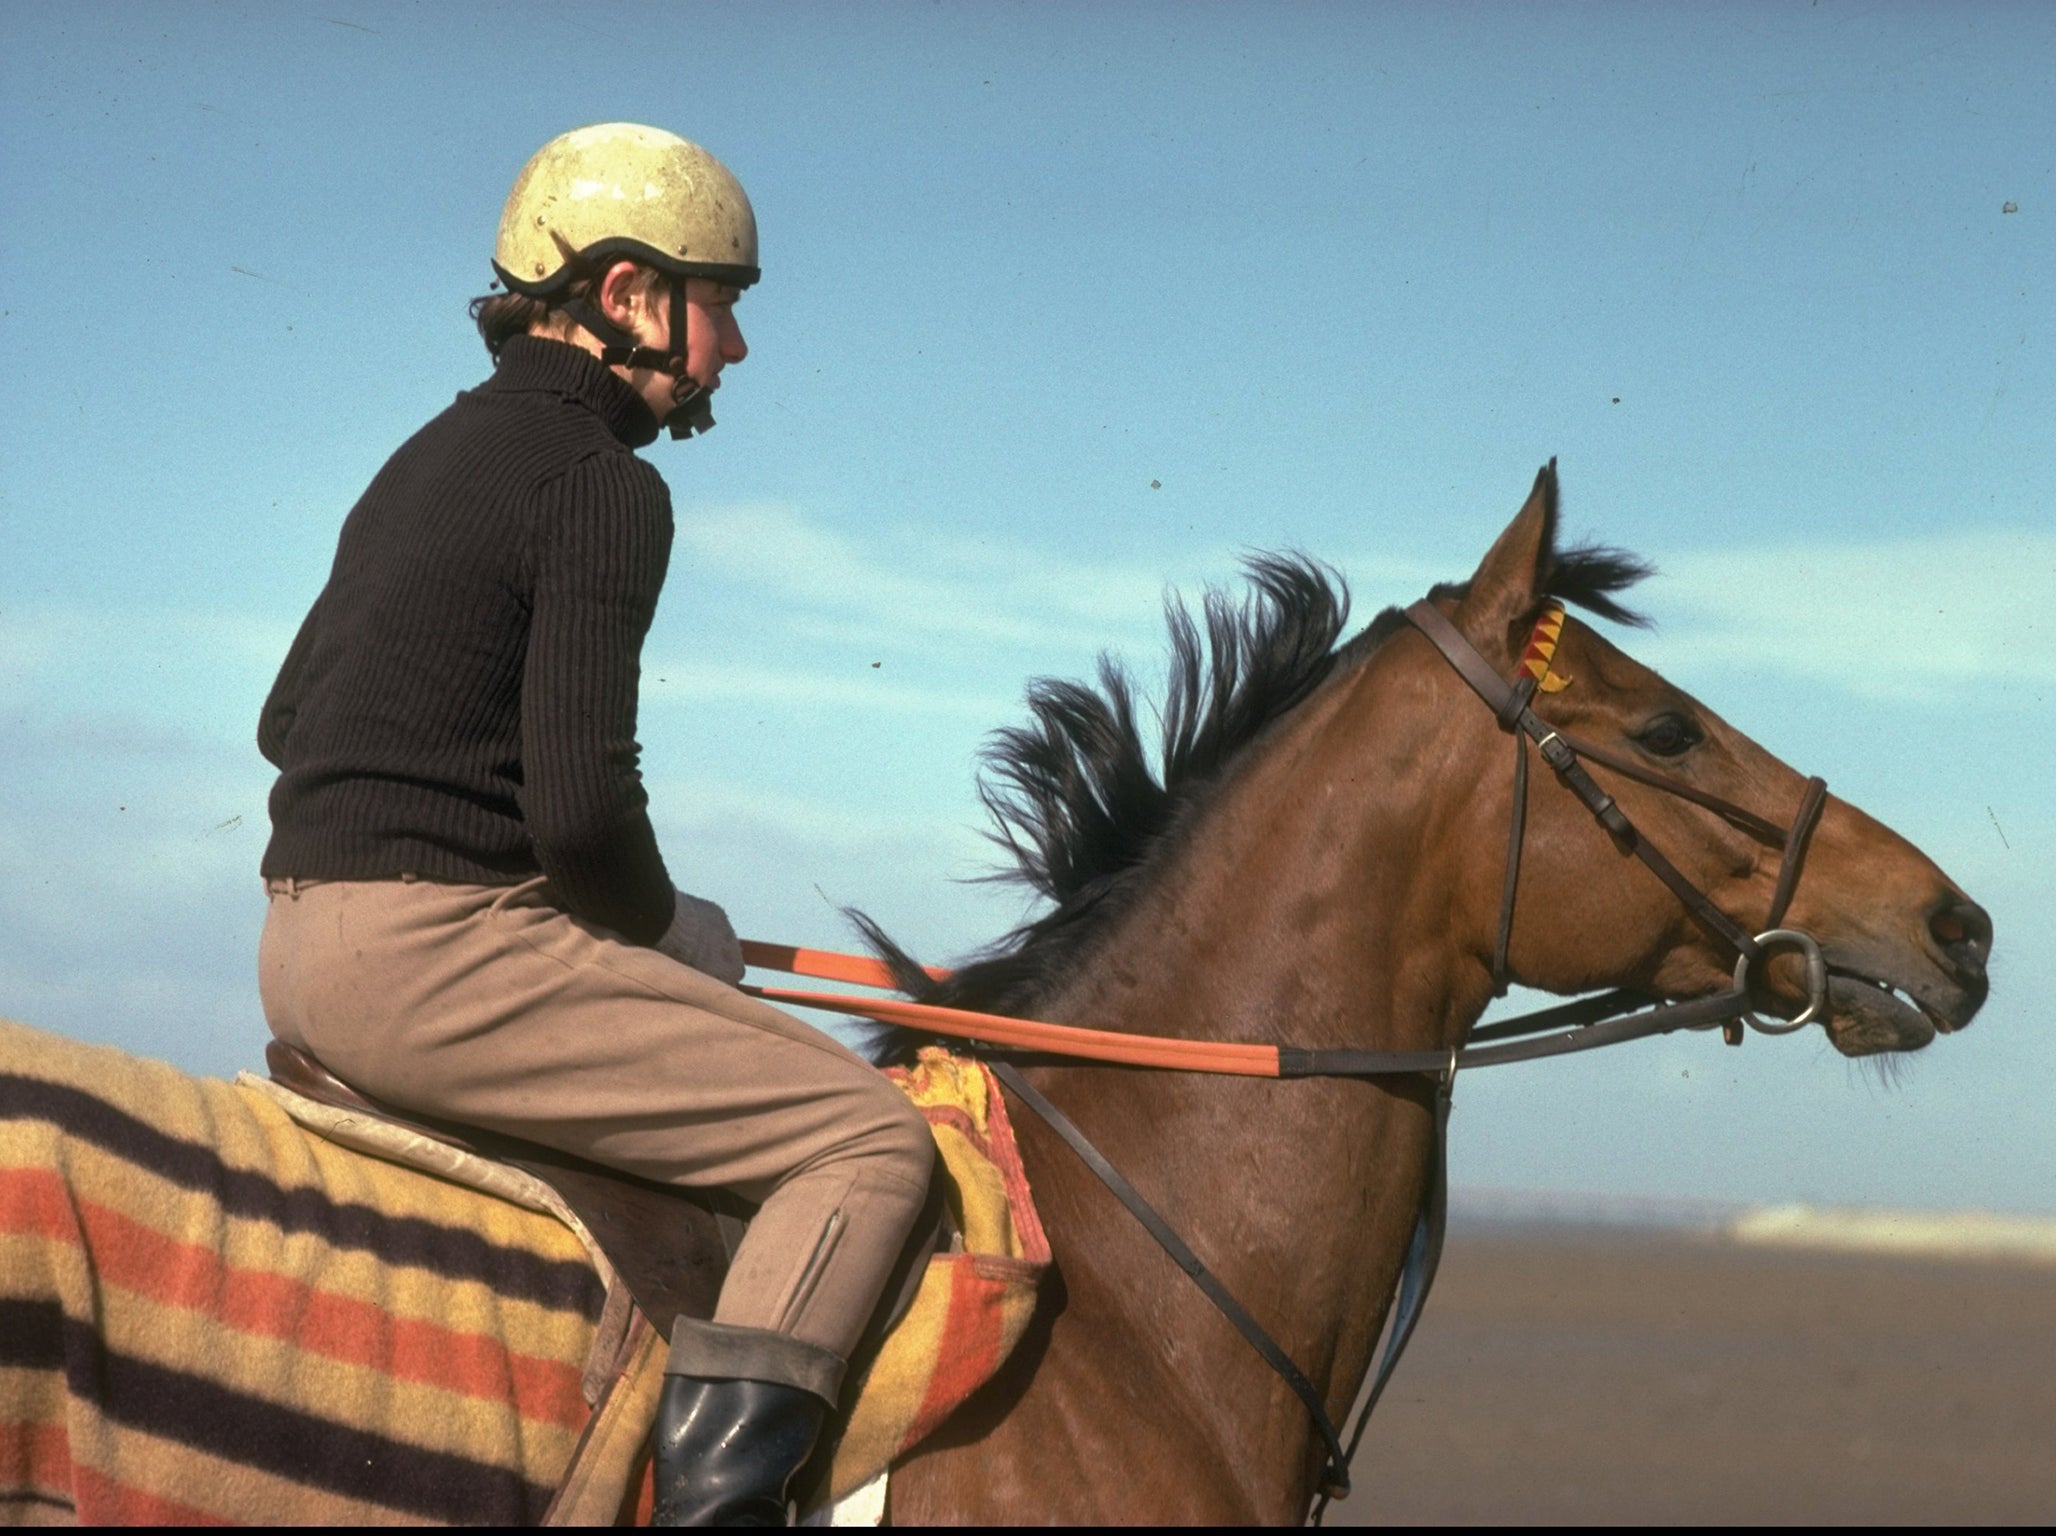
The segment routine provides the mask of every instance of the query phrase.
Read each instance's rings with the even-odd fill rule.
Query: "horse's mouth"
[[[1884,979],[1830,966],[1829,988],[1830,1016],[1825,1026],[1833,1046],[1844,1055],[1854,1057],[1885,1052],[1918,1050],[1930,1044],[1938,1033],[1951,1033],[1969,1021],[1967,1012],[1960,1019],[1916,996],[1912,991]]]

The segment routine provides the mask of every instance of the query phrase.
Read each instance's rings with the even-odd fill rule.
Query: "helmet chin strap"
[[[674,439],[684,439],[711,429],[715,424],[711,409],[711,391],[691,376],[687,365],[689,320],[686,298],[686,278],[673,275],[669,281],[670,304],[668,349],[663,351],[643,345],[638,337],[612,321],[586,298],[567,299],[558,307],[603,343],[600,359],[606,365],[649,369],[672,376],[673,409],[661,421]]]

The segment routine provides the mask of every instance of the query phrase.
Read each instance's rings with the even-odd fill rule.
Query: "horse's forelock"
[[[1656,566],[1632,552],[1612,546],[1589,544],[1547,552],[1546,573],[1536,597],[1538,603],[1551,598],[1585,610],[1612,621],[1636,627],[1647,627],[1650,622],[1644,614],[1617,601],[1613,595],[1631,588],[1656,573]],[[1439,583],[1430,589],[1429,599],[1462,602],[1469,594],[1472,582],[1466,581]]]
[[[1544,595],[1570,603],[1615,622],[1645,628],[1649,622],[1645,615],[1614,600],[1614,594],[1627,590],[1655,573],[1655,566],[1631,552],[1611,546],[1590,544],[1555,553]]]

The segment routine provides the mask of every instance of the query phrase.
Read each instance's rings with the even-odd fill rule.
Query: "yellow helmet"
[[[741,288],[759,281],[758,242],[753,207],[737,178],[707,150],[664,130],[631,123],[606,123],[572,130],[548,142],[522,168],[503,211],[492,267],[511,291],[555,303],[602,342],[601,360],[607,364],[656,369],[673,377],[673,407],[663,422],[678,439],[713,427],[709,391],[688,374],[685,279],[697,276]],[[646,346],[582,298],[559,298],[574,280],[622,258],[644,263],[667,274],[671,285],[669,341],[663,349]]]
[[[661,129],[620,121],[575,129],[551,140],[531,158],[514,183],[501,219],[493,267],[508,289],[547,299],[595,264],[622,258],[644,262],[676,277],[698,276],[744,288],[759,280],[757,228],[750,200],[736,177],[706,149]]]

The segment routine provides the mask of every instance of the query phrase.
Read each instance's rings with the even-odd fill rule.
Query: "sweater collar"
[[[535,391],[553,393],[592,410],[616,438],[633,449],[646,446],[658,437],[659,421],[639,394],[590,353],[572,344],[535,336],[521,335],[509,338],[501,348],[495,372],[483,388],[498,391]]]

